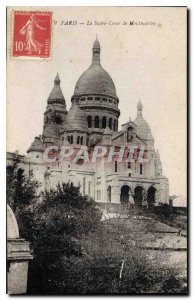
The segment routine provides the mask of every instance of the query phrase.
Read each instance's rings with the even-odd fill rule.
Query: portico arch
[[[153,205],[155,204],[156,200],[156,193],[157,191],[155,187],[151,186],[150,186],[147,192],[147,200],[148,206]]]
[[[143,205],[141,204],[145,201],[144,197],[145,199],[145,191],[143,187],[141,186],[137,186],[134,191],[134,197],[135,205],[139,207]]]
[[[126,205],[129,203],[129,196],[131,188],[127,185],[123,185],[121,188],[120,201],[121,204]]]

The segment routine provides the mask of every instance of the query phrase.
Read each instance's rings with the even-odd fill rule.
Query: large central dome
[[[114,83],[110,76],[102,67],[100,61],[100,44],[96,38],[92,50],[92,63],[88,69],[81,75],[75,87],[74,93],[71,99],[72,103],[78,99],[80,108],[84,113],[86,118],[87,119],[81,117],[81,120],[76,122],[75,127],[77,128],[84,127],[86,132],[86,127],[85,120],[87,123],[87,129],[92,139],[96,141],[102,138],[105,129],[108,127],[113,131],[118,131],[118,120],[120,113],[118,106],[119,100],[116,94],[116,91]],[[77,120],[79,120],[79,114],[80,110],[77,114]],[[83,125],[83,118],[85,123]]]
[[[93,46],[93,54],[92,63],[90,67],[81,75],[75,87],[74,94],[75,95],[97,94],[108,95],[117,98],[115,86],[113,81],[109,74],[103,69],[100,63],[100,45],[97,39],[96,40]]]
[[[74,93],[75,95],[92,94],[103,94],[111,96],[116,97],[116,91],[114,83],[110,76],[101,66],[102,65],[96,65],[92,64],[81,76],[78,81],[75,87]]]

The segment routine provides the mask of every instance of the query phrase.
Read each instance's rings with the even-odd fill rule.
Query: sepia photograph
[[[64,6],[8,6],[7,10],[6,115],[6,140],[7,254],[7,294],[16,295],[188,295],[187,238],[188,234],[187,205],[187,38],[188,11],[186,7],[95,6]]]

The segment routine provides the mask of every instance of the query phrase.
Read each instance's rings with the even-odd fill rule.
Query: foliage
[[[37,190],[40,186],[40,183],[33,178],[33,173],[31,170],[29,173],[28,178],[25,174],[24,170],[19,167],[19,163],[17,159],[13,164],[8,166],[7,169],[7,201],[14,211],[14,212],[20,207],[24,205],[29,205],[31,204],[33,200],[38,198],[37,191]]]
[[[177,278],[174,274],[170,274],[167,278],[166,277],[159,292],[161,293],[172,294],[187,294],[187,287],[186,282],[182,279]]]
[[[100,226],[101,214],[97,208],[94,201],[87,196],[81,195],[79,187],[75,187],[72,183],[63,183],[62,185],[58,185],[56,189],[44,193],[42,201],[37,211],[36,218],[36,227],[34,231],[34,237],[33,241],[34,251],[34,258],[31,267],[29,292],[34,294],[41,293],[45,294],[54,289],[56,291],[55,285],[61,286],[61,280],[64,269],[61,270],[60,264],[62,260],[72,257],[81,257],[86,254],[84,249],[81,244],[81,238],[86,235],[89,231],[93,231]],[[50,285],[50,276],[51,276],[53,285]],[[53,273],[56,276],[53,278]]]
[[[16,217],[19,227],[20,236],[23,238],[31,241],[31,235],[32,229],[34,225],[34,206],[36,206],[40,197],[38,191],[41,185],[38,181],[34,179],[32,170],[26,177],[25,171],[20,167],[20,161],[16,158],[11,165],[7,166],[6,174],[7,176],[6,180],[7,186],[6,184],[7,190],[7,202],[12,209]]]
[[[171,290],[171,279],[169,276],[166,281],[158,269],[152,265],[144,254],[137,246],[137,240],[144,239],[142,229],[139,237],[129,227],[123,219],[112,222],[101,222],[101,213],[97,207],[95,202],[87,196],[81,194],[79,188],[70,183],[64,183],[56,187],[56,189],[39,194],[38,190],[40,186],[31,173],[27,177],[24,171],[20,169],[18,161],[15,161],[7,170],[7,198],[18,220],[21,237],[31,242],[33,249],[33,259],[30,264],[28,286],[28,294],[55,294],[59,295],[70,294],[127,294],[146,293],[151,290],[157,284],[161,284],[160,292],[164,291]],[[178,284],[173,278],[175,285],[174,293],[177,290]],[[120,279],[120,271],[124,259],[124,263]]]
[[[36,294],[55,294],[59,295],[70,294],[82,295],[86,294],[99,295],[126,294],[138,294],[148,292],[152,285],[156,283],[160,280],[159,272],[147,265],[141,260],[136,260],[129,256],[125,261],[122,278],[119,278],[120,270],[123,258],[115,256],[105,256],[99,255],[92,257],[63,257],[54,264],[49,264],[45,270],[46,274],[41,280],[41,284],[36,289]]]

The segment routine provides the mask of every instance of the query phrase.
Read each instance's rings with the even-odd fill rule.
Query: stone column
[[[99,127],[101,130],[102,126],[102,117],[99,116]]]
[[[96,127],[94,125],[94,120],[95,116],[92,116],[92,128]]]
[[[120,202],[120,188],[118,182],[117,182],[114,184],[113,185],[111,189],[111,203],[115,203],[119,204]]]

